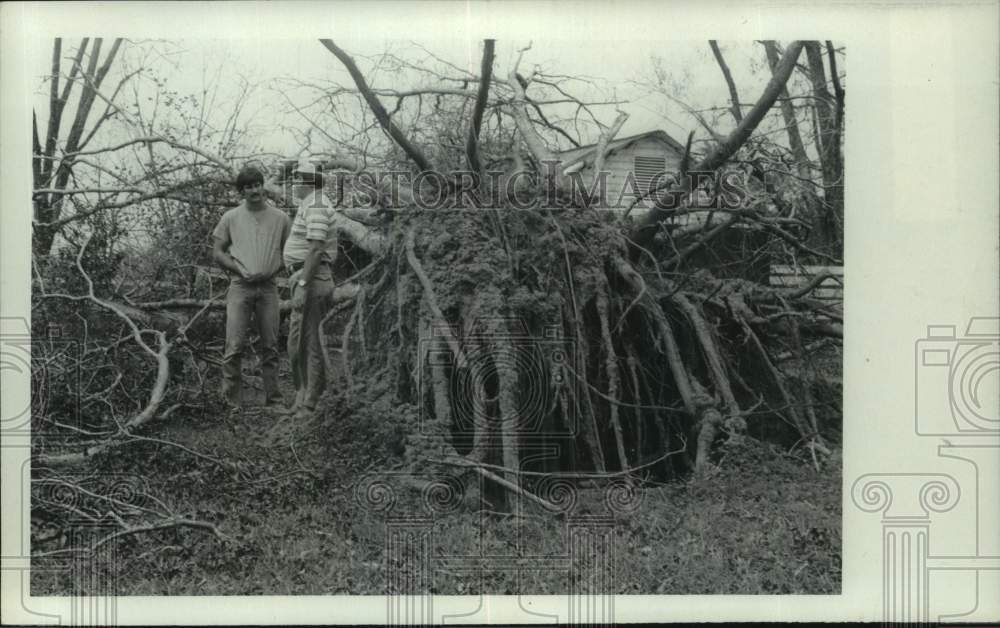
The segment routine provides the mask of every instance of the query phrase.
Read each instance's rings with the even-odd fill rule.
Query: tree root
[[[362,341],[361,346],[364,347],[363,336],[363,329],[364,323],[358,324],[363,306],[365,289],[361,288],[358,292],[355,302],[355,307],[350,318],[343,331],[341,341],[341,352],[346,394],[347,394],[349,399],[354,386],[351,366],[350,353],[350,336],[356,325],[359,327],[359,332],[362,337]]]
[[[511,469],[518,469],[520,465],[518,438],[521,417],[516,414],[516,390],[518,376],[515,367],[514,351],[509,336],[510,330],[505,329],[495,338],[496,345],[495,358],[497,364],[498,388],[498,396],[500,415],[500,431],[502,447],[502,456],[504,466]],[[516,488],[518,483],[517,475],[508,474],[507,481]]]
[[[730,384],[724,365],[717,348],[717,344],[702,313],[682,293],[676,293],[673,297],[673,301],[682,309],[692,324],[703,351],[715,389],[721,396],[728,415],[726,419],[726,424],[732,427],[733,431],[741,432],[744,427],[741,411],[733,393]]]
[[[608,396],[617,401],[620,387],[619,374],[616,355],[608,324],[608,302],[606,285],[602,283],[598,286],[596,300],[605,354],[605,370],[608,377]],[[610,420],[614,433],[620,468],[626,468],[630,466],[627,458],[619,415],[618,403],[611,403],[609,408]]]
[[[581,434],[590,451],[594,468],[598,471],[603,473],[606,469],[605,457],[600,439],[600,431],[594,406],[589,394],[583,393],[582,398],[582,405],[586,412],[586,417],[580,417],[580,428]],[[575,308],[571,319],[575,333],[574,338],[577,354],[581,359],[581,364],[586,365],[584,357],[588,355],[588,348],[581,313]],[[576,403],[578,409],[581,405],[577,398]]]
[[[779,392],[796,429],[803,438],[807,438],[809,432],[797,410],[795,402],[784,383],[784,378],[780,372],[774,365],[767,351],[756,332],[752,328],[742,313],[737,312],[736,317],[740,323],[747,337],[752,343],[760,359],[765,366]]]

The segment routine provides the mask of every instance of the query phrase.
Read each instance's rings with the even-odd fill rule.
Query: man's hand
[[[213,258],[219,266],[228,272],[232,273],[245,278],[245,270],[240,263],[225,250],[231,244],[228,240],[217,237],[213,237],[214,242],[213,247]]]
[[[307,288],[297,286],[292,296],[291,303],[293,310],[297,311],[301,311],[304,307],[307,295]]]
[[[254,273],[243,273],[244,281],[250,284],[254,284],[261,283],[269,279],[269,274],[256,272]]]

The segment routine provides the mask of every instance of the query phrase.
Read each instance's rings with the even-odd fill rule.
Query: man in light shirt
[[[245,201],[224,214],[213,232],[213,259],[232,276],[227,294],[226,341],[223,359],[223,398],[232,409],[242,407],[241,380],[242,356],[252,314],[260,339],[261,371],[266,405],[279,407],[284,403],[278,387],[278,350],[279,300],[275,277],[282,268],[282,251],[290,231],[290,221],[287,215],[265,200],[263,174],[255,168],[246,167],[237,175],[236,187]]]
[[[320,337],[320,323],[330,307],[334,289],[332,265],[337,256],[338,245],[337,226],[339,218],[333,205],[323,194],[323,175],[310,163],[300,161],[293,174],[295,196],[299,201],[299,206],[283,251],[284,262],[290,273],[292,312],[289,326],[288,349],[293,381],[296,391],[295,401],[290,411],[300,417],[308,417],[314,411],[326,384],[326,372]]]

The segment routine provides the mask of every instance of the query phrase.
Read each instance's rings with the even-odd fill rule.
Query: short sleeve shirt
[[[272,205],[266,204],[261,210],[250,210],[244,202],[224,214],[213,232],[213,236],[220,239],[228,249],[230,254],[247,273],[262,273],[270,275],[280,271],[282,264],[282,244],[288,238],[290,230],[290,220],[286,214]]]
[[[331,264],[337,258],[338,232],[336,224],[338,219],[337,211],[332,203],[319,191],[315,191],[301,201],[284,248],[284,261],[287,266],[303,263],[310,249],[309,240],[320,240],[325,242],[323,260]]]

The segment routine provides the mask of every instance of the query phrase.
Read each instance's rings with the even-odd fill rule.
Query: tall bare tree
[[[800,177],[808,179],[810,175],[810,163],[800,133],[795,108],[790,98],[787,88],[783,88],[779,96],[780,107],[789,144]],[[762,41],[769,66],[773,74],[779,61],[779,53],[776,43],[772,40]]]
[[[102,85],[122,45],[122,38],[115,39],[101,62],[102,38],[84,38],[77,49],[67,75],[63,76],[62,38],[56,38],[53,44],[50,80],[49,112],[43,148],[38,131],[37,112],[33,112],[33,183],[36,191],[33,198],[35,223],[42,223],[36,229],[33,242],[35,253],[48,254],[58,228],[52,225],[60,219],[65,199],[64,191],[72,175],[78,152],[85,149],[104,123],[115,115],[114,106],[108,102],[103,114],[88,127],[88,120]],[[67,106],[78,82],[82,85],[75,91],[79,94],[69,132],[62,147],[60,133]],[[115,90],[116,94],[129,77],[124,77]]]
[[[806,43],[806,55],[809,69],[808,76],[813,87],[813,97],[816,114],[817,140],[824,190],[823,201],[824,210],[820,222],[823,234],[822,239],[836,250],[842,250],[843,244],[844,193],[844,171],[841,144],[844,102],[844,91],[836,72],[836,54],[831,42],[827,42],[828,60],[831,65],[831,77],[834,87],[835,95],[830,94],[821,45],[816,40]]]
[[[49,76],[48,117],[43,140],[39,130],[39,111],[33,111],[33,252],[38,263],[44,263],[58,236],[68,224],[82,220],[99,212],[132,206],[156,199],[190,200],[189,190],[234,174],[229,160],[203,147],[207,139],[200,136],[184,140],[179,134],[158,132],[137,113],[129,113],[122,103],[123,89],[147,70],[143,67],[127,70],[118,64],[124,44],[122,39],[115,39],[103,55],[104,40],[84,38],[74,52],[68,70],[64,66],[64,40],[57,37],[53,43],[51,70]],[[190,154],[193,158],[181,164],[153,160],[152,146],[165,146],[177,153]],[[146,160],[128,152],[137,147],[145,149]],[[110,76],[116,76],[112,89],[105,88]],[[104,139],[103,145],[93,146],[97,138]],[[115,132],[107,132],[112,120],[115,126]],[[67,120],[71,120],[68,131],[63,133]],[[165,173],[176,173],[165,179]],[[95,118],[95,108],[101,112]]]

